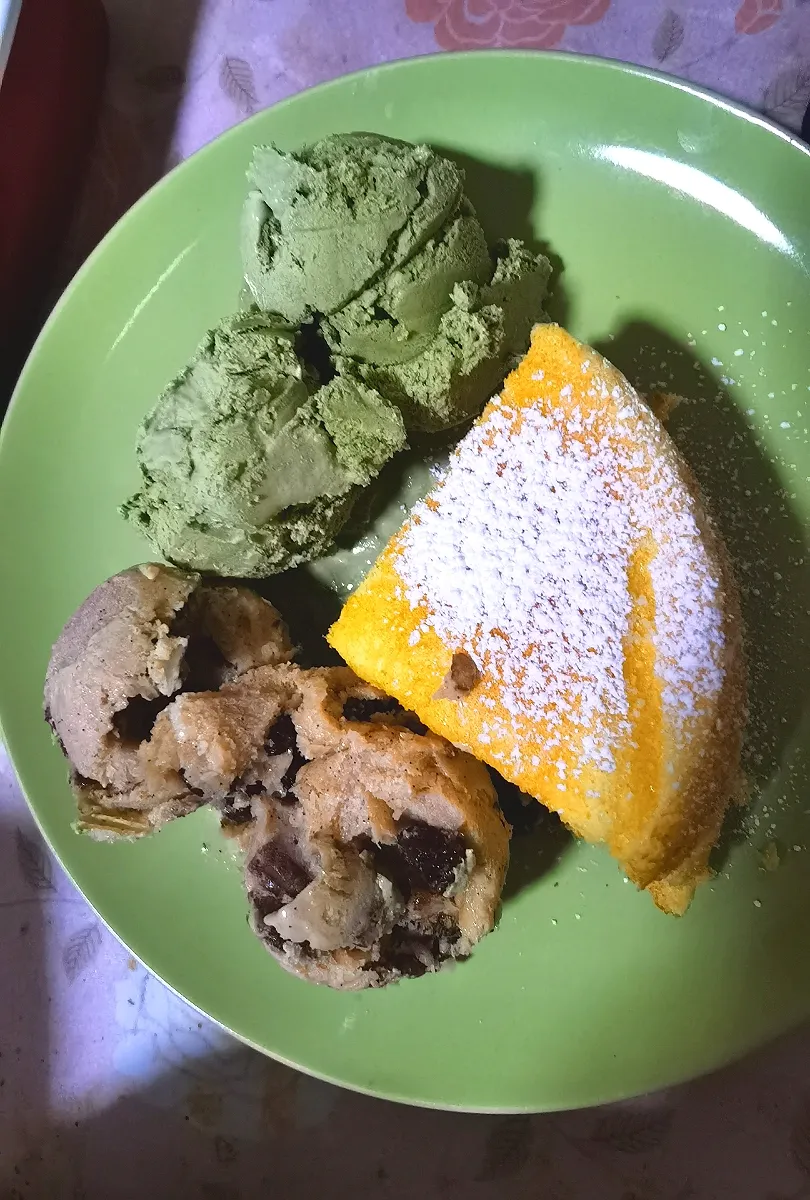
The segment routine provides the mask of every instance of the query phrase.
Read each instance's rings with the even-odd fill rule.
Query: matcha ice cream
[[[245,279],[258,308],[226,319],[210,332],[184,371],[170,383],[142,425],[137,446],[143,486],[121,509],[167,559],[178,565],[228,576],[257,577],[269,575],[327,553],[360,492],[405,444],[405,430],[441,431],[475,417],[528,343],[531,325],[541,318],[550,264],[514,239],[490,249],[472,206],[463,193],[464,174],[456,164],[427,148],[368,133],[337,134],[297,152],[257,147],[248,176],[252,187],[244,208],[241,235]]]
[[[293,322],[310,320],[328,347],[338,371],[369,382],[400,407],[407,429],[429,431],[449,428],[476,415],[527,344],[531,325],[540,319],[551,266],[543,256],[530,253],[522,243],[513,239],[490,252],[473,208],[463,194],[463,172],[430,149],[371,134],[334,135],[295,154],[270,147],[257,148],[249,174],[252,189],[244,208],[242,240],[246,279],[257,303]]]
[[[296,324],[311,315],[335,313],[385,271],[390,271],[406,261],[443,226],[462,200],[463,174],[455,164],[426,148],[368,134],[335,135],[293,154],[270,146],[257,148],[247,177],[252,186],[244,211],[242,244],[246,279],[258,305]]]
[[[171,382],[141,426],[137,449],[143,485],[121,510],[171,562],[227,576],[263,577],[326,552],[346,519],[360,489],[368,485],[388,459],[406,444],[400,411],[359,378],[336,377],[321,388],[297,357],[293,333],[275,318],[252,312],[228,318],[208,334],[188,366]]]
[[[489,281],[482,285],[469,281],[454,284],[440,316],[437,312],[435,332],[422,339],[420,349],[414,356],[386,357],[379,354],[336,358],[339,368],[375,387],[400,409],[407,429],[433,432],[446,429],[477,416],[489,396],[497,392],[514,359],[522,354],[528,342],[532,325],[542,318],[542,304],[551,268],[545,258],[533,256],[517,239],[497,246],[490,262],[488,255]]]

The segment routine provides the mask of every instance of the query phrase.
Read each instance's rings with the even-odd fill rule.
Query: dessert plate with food
[[[438,57],[377,68],[302,94],[243,124],[189,160],[143,199],[94,253],[50,318],[19,384],[0,442],[5,659],[0,688],[2,730],[30,804],[54,850],[95,909],[153,972],[244,1041],[318,1076],[398,1100],[472,1110],[539,1110],[598,1103],[672,1083],[723,1063],[810,1015],[810,963],[801,936],[809,911],[810,588],[806,527],[810,501],[810,238],[801,200],[810,185],[810,153],[766,121],[687,85],[611,62],[509,52]]]

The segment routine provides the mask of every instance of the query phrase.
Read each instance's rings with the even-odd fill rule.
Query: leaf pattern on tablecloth
[[[598,1121],[590,1136],[591,1142],[622,1153],[631,1154],[645,1153],[656,1148],[663,1142],[670,1128],[672,1117],[670,1110],[642,1111],[623,1108],[617,1108],[605,1113]]]
[[[533,1134],[532,1118],[527,1115],[516,1115],[499,1119],[490,1131],[486,1141],[482,1165],[476,1177],[477,1181],[483,1181],[506,1178],[515,1175],[525,1164],[528,1160]]]
[[[73,982],[90,964],[100,949],[102,937],[98,921],[86,925],[70,937],[64,946],[62,952],[62,962],[65,975],[69,982]]]
[[[663,62],[678,50],[683,42],[685,34],[685,27],[684,22],[680,15],[672,9],[667,9],[664,13],[653,37],[652,44],[653,53],[658,62]]]
[[[226,55],[221,61],[219,73],[219,81],[222,91],[246,114],[252,113],[258,107],[258,100],[253,71],[249,63],[244,59],[238,57]]]
[[[763,94],[763,109],[779,120],[800,119],[810,99],[810,60],[789,67],[779,73],[765,88]]]
[[[17,860],[22,877],[31,889],[41,891],[54,891],[55,887],[51,860],[45,847],[38,835],[31,837],[18,827],[15,832],[15,846]]]

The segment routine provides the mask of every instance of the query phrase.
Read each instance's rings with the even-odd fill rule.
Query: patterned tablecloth
[[[284,1198],[377,1194],[383,1197],[528,1197],[555,1200],[794,1200],[810,1197],[810,1033],[799,1033],[733,1069],[674,1091],[601,1110],[548,1116],[473,1117],[410,1109],[346,1093],[288,1070],[240,1046],[166,990],[104,929],[45,850],[0,748],[0,1198],[38,1197],[61,1200]],[[121,213],[167,168],[249,113],[312,84],[383,60],[448,49],[503,46],[557,47],[659,66],[760,108],[795,129],[810,99],[810,1],[799,0],[108,0],[112,61],[96,151],[66,257],[66,275]]]

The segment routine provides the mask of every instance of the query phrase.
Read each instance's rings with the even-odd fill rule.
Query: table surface
[[[0,1200],[34,1197],[110,1200],[141,1196],[222,1200],[267,1196],[284,1198],[376,1193],[391,1200],[414,1196],[434,1200],[465,1190],[475,1197],[539,1197],[549,1200],[785,1200],[810,1198],[810,1032],[800,1032],[733,1068],[678,1089],[608,1108],[559,1115],[492,1117],[431,1113],[358,1096],[300,1075],[241,1046],[182,1002],[139,965],[96,918],[45,849],[0,747]],[[795,130],[810,99],[810,0],[352,0],[107,0],[111,34],[110,74],[95,152],[65,255],[64,280],[114,221],[163,171],[248,114],[312,84],[380,61],[449,49],[492,46],[557,47],[660,67],[758,107]]]

